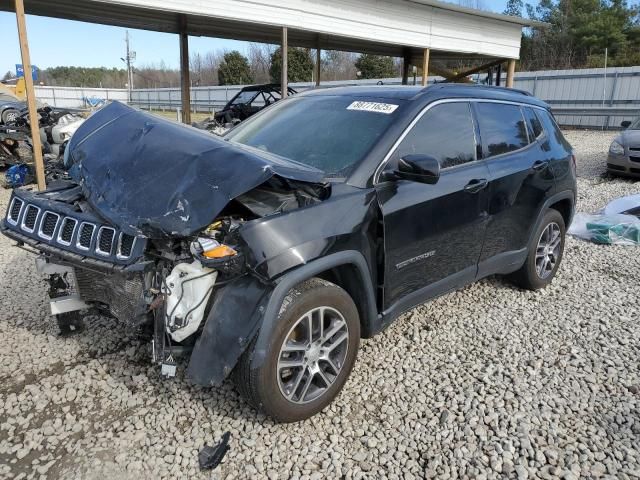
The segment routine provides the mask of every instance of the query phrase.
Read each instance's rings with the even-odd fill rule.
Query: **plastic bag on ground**
[[[620,214],[611,214],[603,213],[595,214],[577,213],[574,218],[567,232],[571,235],[599,244],[616,245],[640,245],[640,219],[634,215]]]
[[[609,214],[621,213],[639,216],[640,214],[640,193],[628,196],[617,198],[610,202],[600,213]]]

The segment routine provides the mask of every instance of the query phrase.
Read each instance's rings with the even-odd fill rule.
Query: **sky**
[[[114,67],[123,68],[124,64],[120,57],[125,57],[125,28],[116,27],[27,15],[27,29],[32,63],[42,69],[55,66]],[[177,35],[172,34],[129,29],[131,46],[137,55],[135,64],[139,66],[154,64],[158,64],[163,60],[169,68],[177,68],[179,63],[179,43]],[[2,50],[0,57],[0,78],[8,71],[15,73],[15,64],[21,63],[15,16],[9,12],[0,12],[0,43]],[[216,50],[231,50],[236,49],[246,53],[247,43],[238,41],[199,37],[190,37],[189,43],[190,53],[204,53]],[[482,4],[485,9],[500,12],[505,8],[506,0],[482,0]]]

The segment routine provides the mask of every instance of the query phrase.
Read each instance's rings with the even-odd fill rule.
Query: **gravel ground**
[[[408,312],[381,336],[363,342],[355,369],[342,394],[326,411],[303,423],[279,426],[250,409],[228,384],[214,390],[190,386],[182,376],[170,381],[160,380],[158,369],[149,365],[146,346],[107,318],[90,318],[88,331],[76,337],[60,338],[48,314],[44,285],[34,270],[33,256],[13,247],[4,236],[0,240],[0,337],[4,340],[0,356],[0,478],[211,478],[197,469],[197,453],[202,444],[216,442],[226,430],[232,431],[231,449],[212,478],[517,478],[640,478],[640,287],[640,256],[636,247],[600,246],[569,238],[562,267],[552,286],[536,293],[517,290],[499,278],[485,280]],[[604,177],[605,153],[613,133],[570,131],[566,136],[577,149],[580,175],[579,211],[593,211],[615,197],[640,191],[638,182]],[[0,209],[4,211],[9,193],[0,192]]]

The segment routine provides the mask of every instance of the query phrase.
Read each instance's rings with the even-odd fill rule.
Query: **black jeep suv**
[[[268,107],[221,138],[114,103],[91,116],[71,139],[65,159],[72,181],[57,184],[42,192],[15,190],[2,225],[5,234],[30,250],[40,251],[36,265],[49,281],[52,313],[64,330],[83,327],[82,312],[98,310],[146,333],[151,341],[153,359],[167,376],[175,375],[177,355],[190,355],[186,374],[198,385],[217,386],[231,373],[244,397],[279,421],[298,421],[319,412],[340,392],[354,364],[360,339],[371,337],[411,307],[492,274],[508,275],[522,288],[539,289],[552,282],[562,259],[566,227],[572,219],[576,197],[575,159],[546,104],[522,92],[494,87],[437,85],[424,89],[408,87],[337,88],[307,92]]]

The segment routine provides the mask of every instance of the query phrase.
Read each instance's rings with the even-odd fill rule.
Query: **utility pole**
[[[136,57],[136,52],[130,49],[130,44],[128,31],[127,29],[125,38],[126,50],[126,57],[120,59],[126,63],[127,69],[127,85],[128,99],[128,103],[130,103],[132,99],[131,93],[133,88],[133,70],[132,63]]]

